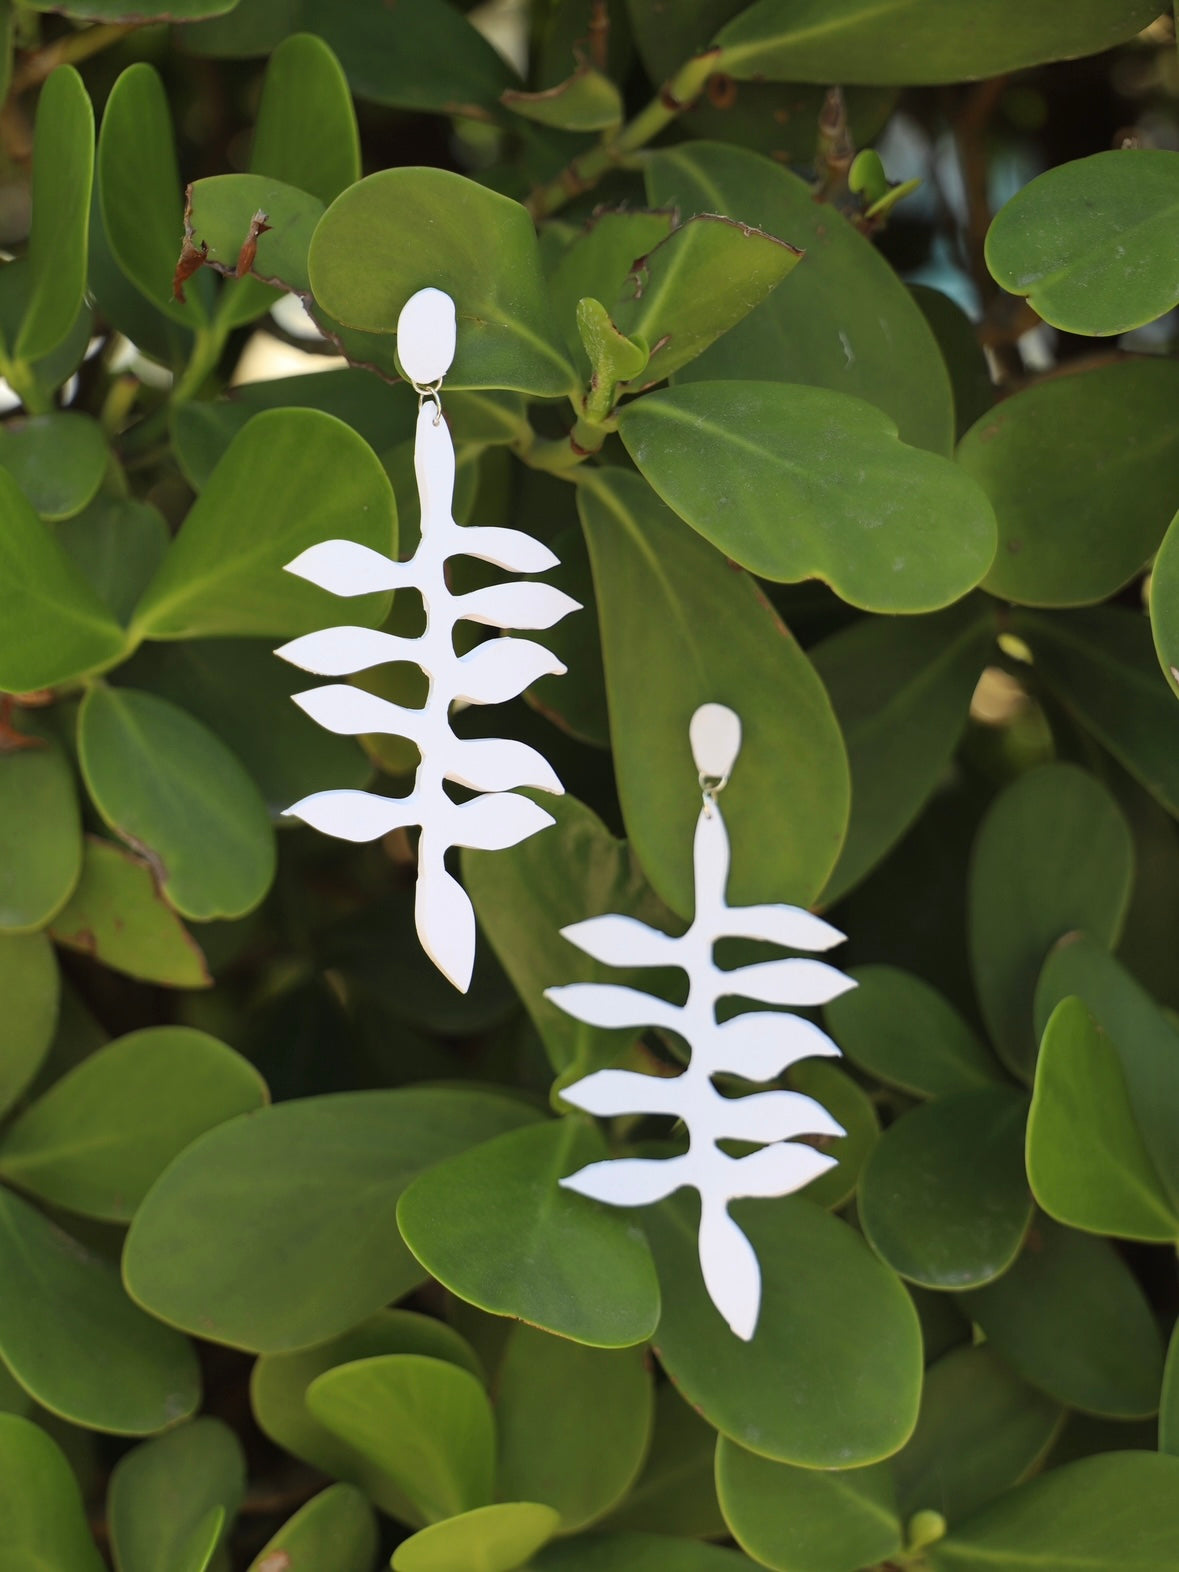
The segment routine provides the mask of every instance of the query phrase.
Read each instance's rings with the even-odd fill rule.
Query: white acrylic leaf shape
[[[836,1160],[795,1138],[841,1136],[846,1132],[818,1102],[800,1093],[778,1089],[732,1098],[719,1092],[712,1079],[722,1072],[756,1082],[771,1081],[797,1060],[840,1052],[823,1030],[797,1015],[754,1011],[717,1024],[717,1001],[736,996],[776,1005],[809,1005],[829,1001],[856,984],[827,963],[791,957],[723,971],[715,963],[714,946],[720,939],[746,936],[797,949],[826,950],[844,936],[805,910],[780,904],[731,909],[726,902],[730,844],[714,792],[727,777],[740,747],[740,724],[734,713],[717,704],[697,710],[690,737],[706,795],[695,833],[696,910],[691,928],[676,939],[625,916],[607,915],[566,926],[564,936],[600,963],[631,967],[680,967],[689,977],[688,1001],[680,1007],[626,986],[586,982],[548,989],[545,995],[573,1018],[599,1027],[660,1027],[677,1033],[692,1050],[688,1067],[675,1077],[656,1077],[625,1070],[599,1070],[562,1091],[564,1101],[600,1117],[652,1113],[682,1119],[691,1142],[686,1154],[668,1159],[624,1158],[592,1163],[559,1183],[609,1205],[635,1206],[653,1203],[686,1186],[700,1193],[699,1257],[706,1290],[736,1335],[747,1341],[755,1334],[761,1295],[760,1269],[752,1246],[727,1211],[734,1198],[779,1196],[801,1188],[832,1166]],[[751,1142],[760,1148],[744,1157],[731,1157],[717,1144],[724,1140]]]
[[[453,704],[497,704],[517,697],[541,676],[564,673],[565,666],[539,642],[512,638],[490,639],[460,658],[454,647],[454,624],[463,619],[499,628],[547,629],[579,606],[552,585],[508,581],[455,597],[447,584],[446,565],[453,556],[469,556],[520,574],[544,571],[558,563],[551,550],[523,532],[499,527],[460,527],[453,518],[454,449],[435,394],[424,397],[415,429],[415,469],[421,501],[421,542],[412,560],[398,563],[356,542],[335,539],[312,546],[287,565],[288,570],[341,597],[412,588],[422,594],[427,626],[417,639],[346,625],[295,638],[275,653],[317,676],[345,677],[390,661],[416,663],[429,678],[429,694],[421,710],[404,708],[347,683],[332,683],[297,694],[294,700],[320,725],[340,734],[384,733],[408,738],[421,754],[412,792],[400,799],[354,790],[325,791],[306,797],[286,811],[325,833],[353,841],[370,841],[398,828],[420,826],[415,922],[423,947],[442,972],[463,992],[469,987],[475,952],[475,916],[466,893],[445,867],[446,852],[456,845],[494,851],[512,846],[554,822],[545,810],[514,792],[524,786],[561,794],[563,786],[543,756],[523,743],[505,739],[461,739],[450,727]],[[456,347],[454,303],[441,291],[426,288],[411,298],[398,321],[398,351],[403,367],[416,383],[437,385],[448,369]],[[489,795],[457,805],[443,788],[445,780]]]

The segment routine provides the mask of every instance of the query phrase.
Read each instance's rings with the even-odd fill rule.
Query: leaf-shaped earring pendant
[[[466,893],[444,864],[451,846],[500,851],[551,825],[553,816],[514,789],[528,787],[559,794],[563,786],[541,753],[516,740],[460,738],[451,728],[451,705],[500,703],[516,697],[543,675],[564,673],[565,666],[539,642],[509,637],[488,639],[461,657],[454,651],[454,625],[463,619],[502,629],[548,629],[579,605],[552,585],[509,581],[455,596],[447,584],[447,563],[457,556],[473,557],[514,573],[537,574],[558,564],[550,549],[520,530],[458,525],[452,516],[456,457],[441,407],[440,386],[456,351],[456,320],[453,300],[431,287],[410,297],[398,319],[398,356],[420,398],[415,437],[415,470],[421,502],[421,541],[412,559],[398,563],[360,544],[340,539],[322,542],[301,553],[286,569],[341,597],[408,588],[421,592],[426,628],[416,639],[344,625],[296,638],[275,653],[317,675],[341,677],[394,661],[416,663],[428,677],[429,693],[421,710],[402,707],[347,683],[332,683],[295,695],[295,701],[322,726],[341,734],[383,733],[410,739],[421,753],[413,788],[407,797],[391,798],[357,790],[328,790],[303,798],[286,811],[325,833],[357,842],[376,839],[396,828],[419,826],[416,926],[424,950],[461,992],[469,987],[475,952],[475,917]],[[458,804],[444,790],[446,780],[480,794]]]
[[[593,1163],[560,1181],[563,1186],[616,1206],[656,1203],[686,1185],[700,1194],[699,1259],[710,1298],[737,1336],[748,1341],[755,1333],[761,1297],[760,1266],[748,1239],[727,1212],[730,1200],[781,1196],[807,1185],[836,1161],[795,1137],[839,1137],[846,1133],[818,1102],[785,1088],[730,1098],[718,1091],[712,1077],[725,1073],[753,1081],[773,1080],[796,1061],[816,1055],[839,1055],[833,1040],[805,1018],[781,1012],[748,1013],[718,1024],[716,1008],[721,998],[740,997],[775,1006],[824,1004],[855,986],[854,981],[823,961],[796,957],[771,960],[722,972],[715,963],[714,946],[722,938],[754,938],[795,950],[824,952],[844,938],[835,928],[804,909],[781,904],[734,908],[725,901],[730,859],[728,836],[717,800],[740,750],[741,727],[734,711],[709,703],[694,714],[689,734],[704,796],[694,841],[695,913],[687,933],[674,938],[623,915],[605,915],[562,929],[565,937],[600,963],[623,967],[678,967],[688,975],[688,999],[680,1007],[628,987],[595,982],[547,989],[546,996],[575,1019],[597,1027],[665,1028],[686,1040],[691,1050],[688,1068],[672,1079],[609,1069],[590,1074],[561,1092],[564,1101],[598,1116],[658,1114],[682,1119],[689,1136],[688,1152],[668,1159],[622,1158]],[[732,1158],[717,1144],[723,1140],[754,1143],[760,1150]]]

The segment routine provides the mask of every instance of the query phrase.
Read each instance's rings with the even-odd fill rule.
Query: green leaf
[[[994,406],[996,394],[991,378],[987,358],[974,324],[956,301],[936,287],[910,283],[908,289],[934,335],[951,380],[956,428],[958,438]]]
[[[967,1518],[1034,1471],[1059,1432],[1065,1416],[1058,1405],[1021,1381],[990,1348],[966,1346],[953,1349],[927,1371],[918,1425],[911,1440],[893,1460],[892,1467],[902,1517],[907,1519],[920,1510],[935,1510],[954,1524]]]
[[[953,444],[953,404],[949,376],[930,328],[895,273],[876,247],[829,204],[816,204],[810,185],[767,157],[719,143],[690,142],[648,154],[644,165],[648,200],[687,212],[721,212],[736,220],[767,227],[807,251],[788,288],[774,294],[678,377],[680,381],[750,379],[807,384],[857,396],[879,406],[895,423],[904,441],[946,455]],[[847,81],[841,72],[822,81]]]
[[[78,513],[93,499],[106,472],[110,455],[100,426],[87,416],[71,412],[35,416],[0,428],[0,468],[7,472],[43,519],[64,519]]]
[[[826,695],[814,670],[751,579],[728,569],[719,555],[677,521],[638,477],[614,468],[584,473],[578,493],[580,515],[589,546],[598,602],[619,799],[631,844],[656,893],[683,917],[692,910],[691,832],[699,809],[699,791],[687,739],[690,716],[705,701],[737,706],[743,723],[743,751],[723,806],[734,844],[730,899],[735,904],[788,900],[805,906],[817,897],[836,859],[847,819],[848,787],[843,745]]]
[[[411,1353],[378,1356],[340,1365],[315,1378],[307,1389],[306,1404],[313,1417],[375,1464],[405,1493],[427,1522],[435,1522],[490,1503],[493,1487],[496,1441],[492,1407],[480,1381],[468,1371],[449,1362]]]
[[[706,1539],[726,1537],[727,1529],[717,1501],[714,1479],[715,1430],[679,1395],[671,1381],[660,1383],[655,1392],[654,1427],[646,1464],[638,1480],[617,1509],[599,1526],[613,1532],[632,1531]]]
[[[1179,1218],[1160,1182],[1134,1117],[1117,1051],[1080,999],[1070,996],[1055,1008],[1044,1033],[1037,1062],[1034,1094],[1027,1134],[1027,1174],[1037,1201],[1054,1219],[1096,1234],[1152,1241],[1179,1240]]]
[[[1073,994],[1083,1000],[1117,1054],[1134,1118],[1172,1209],[1179,1210],[1179,1154],[1174,1137],[1179,1117],[1179,1031],[1124,966],[1089,936],[1077,936],[1057,948],[1047,960],[1035,995],[1036,1024],[1043,1031],[1053,1010],[1062,999]]]
[[[1154,563],[1150,581],[1150,611],[1153,635],[1158,659],[1175,692],[1179,694],[1179,528],[1171,521]]]
[[[57,944],[94,957],[107,967],[145,981],[181,988],[204,988],[212,982],[200,947],[160,892],[150,864],[115,843],[87,835],[80,879],[68,901],[50,922],[50,934]]]
[[[563,251],[547,283],[556,323],[574,355],[581,353],[575,317],[579,301],[588,296],[600,301],[614,301],[620,296],[634,267],[670,233],[675,217],[671,211],[609,210],[594,215]]]
[[[1179,1461],[1148,1452],[1126,1451],[1084,1458],[1055,1469],[1009,1493],[927,1552],[933,1572],[988,1572],[999,1565],[1009,1572],[1033,1572],[1048,1566],[1092,1572],[1154,1572],[1172,1562],[1179,1542]]]
[[[646,255],[638,260],[611,313],[623,333],[650,346],[651,358],[641,375],[643,383],[657,383],[692,360],[760,304],[803,259],[799,248],[765,231],[716,214],[699,214],[676,228]]]
[[[507,388],[543,396],[575,392],[575,377],[549,319],[534,230],[526,211],[514,201],[449,171],[425,168],[397,168],[368,176],[335,200],[319,224],[311,244],[310,273],[316,300],[344,325],[376,333],[394,333],[402,306],[416,290],[430,285],[453,295],[458,313],[458,348],[447,378],[447,388]]]
[[[127,1223],[160,1173],[197,1136],[236,1115],[263,1106],[267,1099],[266,1085],[251,1064],[210,1035],[182,1026],[148,1028],[117,1039],[77,1066],[19,1116],[0,1138],[0,1175],[43,1200],[89,1216]]]
[[[824,903],[830,906],[870,872],[903,836],[943,778],[966,725],[971,699],[994,642],[995,632],[990,616],[976,603],[970,601],[918,619],[863,618],[827,638],[809,653],[829,694],[847,747],[852,774],[852,815],[842,853],[824,893]]]
[[[335,54],[322,40],[306,32],[287,37],[272,54],[265,75],[251,153],[251,170],[311,193],[325,205],[361,177],[359,135],[347,81]]]
[[[234,1432],[218,1419],[202,1417],[162,1437],[140,1445],[120,1459],[111,1476],[107,1508],[112,1546],[119,1572],[179,1572],[188,1565],[183,1558],[211,1511],[220,1508],[227,1527],[236,1515],[246,1489],[246,1461]]]
[[[250,1564],[249,1572],[278,1572],[279,1568],[313,1567],[318,1572],[372,1572],[378,1549],[378,1530],[373,1512],[362,1492],[347,1484],[337,1484],[322,1491],[301,1507],[267,1543]]]
[[[510,89],[502,93],[500,102],[514,113],[539,124],[573,132],[606,131],[618,125],[623,118],[624,106],[619,88],[605,75],[585,61],[571,75],[556,85],[537,92],[526,92]]]
[[[575,1532],[600,1518],[627,1496],[639,1473],[650,1442],[653,1416],[653,1385],[642,1347],[609,1351],[587,1347],[524,1325],[514,1328],[496,1378],[496,1414],[499,1443],[496,1496],[507,1501],[540,1501],[557,1510],[561,1532]]]
[[[590,366],[588,400],[600,401],[605,410],[613,406],[617,385],[638,376],[648,363],[649,355],[645,342],[627,337],[612,319],[600,302],[589,296],[577,302],[576,317],[579,336]]]
[[[35,1076],[50,1049],[58,1022],[60,981],[52,946],[44,935],[38,933],[20,935],[0,934],[0,998],[4,999],[5,1023],[5,1049],[0,1058],[0,1117],[14,1105]]]
[[[80,709],[78,731],[79,762],[92,800],[107,825],[148,859],[169,902],[183,915],[196,920],[241,916],[255,907],[268,891],[276,869],[274,835],[264,802],[236,757],[206,728],[178,708],[150,694],[102,685],[89,690]]]
[[[1172,1334],[1165,1364],[1158,1422],[1158,1450],[1172,1456],[1179,1455],[1179,1327]]]
[[[984,1087],[1003,1077],[999,1066],[972,1029],[942,994],[921,979],[896,967],[878,965],[850,969],[858,987],[824,1007],[825,1025],[851,1062],[886,1083],[923,1098]]]
[[[1074,765],[1055,763],[1023,774],[995,800],[983,821],[974,844],[969,887],[969,935],[971,962],[983,1017],[1000,1056],[1011,1069],[1030,1080],[1037,1046],[1032,1020],[1032,1002],[1037,978],[1049,948],[1066,933],[1082,929],[1108,949],[1117,941],[1133,880],[1131,833],[1111,794],[1092,776]]]
[[[983,586],[995,596],[1034,606],[1068,606],[1103,601],[1135,575],[1158,547],[1173,513],[1179,478],[1179,440],[1165,414],[1179,396],[1179,365],[1159,358],[1105,365],[1077,375],[1050,379],[1007,398],[968,430],[958,449],[958,461],[990,497],[998,523],[1000,547]],[[1106,455],[1099,467],[1092,464],[1093,453]]]
[[[42,928],[61,911],[78,881],[82,865],[82,842],[79,806],[73,772],[65,753],[56,744],[31,737],[29,746],[0,752],[0,933],[20,933]]]
[[[984,577],[995,551],[994,520],[986,496],[960,468],[937,455],[899,443],[892,419],[862,400],[821,388],[766,382],[704,382],[655,392],[622,408],[619,431],[637,467],[676,513],[729,556],[762,577],[787,583],[818,577],[848,602],[868,610],[909,613],[934,610],[960,598]]]
[[[1027,1099],[1013,1088],[992,1086],[948,1094],[903,1114],[883,1135],[866,1162],[859,1187],[858,1214],[867,1239],[893,1269],[908,1279],[929,1288],[959,1290],[990,1281],[1008,1269],[1017,1256],[1031,1221],[1032,1205],[1022,1162]]]
[[[291,1353],[265,1355],[255,1363],[250,1385],[252,1412],[263,1431],[287,1452],[327,1474],[360,1487],[385,1512],[415,1527],[426,1521],[392,1478],[365,1454],[329,1430],[309,1412],[305,1399],[307,1388],[315,1378],[336,1366],[387,1354],[414,1354],[447,1361],[482,1376],[476,1355],[463,1338],[444,1323],[411,1311],[383,1310],[332,1340]]]
[[[508,1315],[596,1348],[623,1348],[650,1338],[659,1319],[659,1292],[649,1251],[641,1234],[615,1209],[602,1207],[558,1186],[557,1180],[608,1154],[594,1125],[572,1116],[511,1131],[486,1144],[466,1150],[426,1172],[407,1189],[396,1210],[403,1238],[425,1269],[459,1297],[495,1314]]]
[[[115,1269],[11,1192],[0,1188],[0,1274],[6,1289],[0,1300],[0,1355],[18,1381],[42,1406],[82,1427],[135,1436],[161,1430],[190,1415],[199,1404],[200,1373],[192,1348],[184,1338],[147,1315],[128,1299]]]
[[[121,624],[126,624],[149,581],[158,569],[168,547],[170,534],[166,521],[153,505],[131,499],[98,494],[82,512],[55,528],[56,540]]]
[[[29,1572],[104,1572],[105,1564],[91,1537],[78,1481],[64,1454],[42,1427],[15,1414],[0,1413],[0,1519],[5,1525],[6,1554],[11,1557],[14,1572],[28,1567]]]
[[[845,1131],[845,1136],[820,1138],[821,1149],[836,1161],[836,1165],[814,1179],[797,1193],[833,1212],[841,1208],[855,1193],[863,1165],[879,1137],[880,1125],[873,1101],[857,1082],[827,1059],[813,1058],[795,1063],[786,1073],[786,1087],[814,1099],[830,1113]]]
[[[217,16],[231,9],[239,0],[20,0],[30,9],[45,12],[60,12],[76,19],[100,22],[146,22],[156,20],[186,22],[205,17]]]
[[[67,65],[53,71],[42,88],[37,107],[33,153],[32,220],[23,282],[27,291],[21,322],[11,353],[17,360],[34,361],[48,355],[67,338],[82,307],[86,283],[89,212],[94,165],[94,114],[85,86],[77,71]]]
[[[263,212],[271,227],[256,237],[257,249],[250,271],[256,281],[308,296],[307,259],[311,236],[325,209],[321,199],[267,174],[239,173],[208,177],[191,184],[188,217],[195,243],[207,248],[207,262],[235,272],[256,213]],[[218,310],[230,324],[249,321],[270,307],[276,297],[254,284],[235,282],[229,285]]]
[[[302,1347],[336,1335],[422,1282],[425,1275],[396,1236],[395,1207],[401,1192],[418,1172],[478,1142],[535,1118],[528,1108],[505,1097],[475,1091],[407,1089],[330,1095],[289,1102],[231,1121],[199,1138],[166,1170],[137,1213],[127,1240],[124,1263],[128,1289],[154,1314],[211,1340],[266,1353]]]
[[[0,580],[5,586],[5,616],[0,635],[0,689],[18,693],[56,686],[116,662],[126,648],[126,635],[79,570],[56,542],[10,474],[0,469]]]
[[[995,1281],[961,1296],[959,1303],[969,1317],[980,1324],[988,1342],[1025,1380],[1067,1406],[1116,1418],[1147,1416],[1157,1411],[1163,1360],[1162,1345],[1154,1314],[1132,1272],[1109,1243],[1038,1217],[1013,1268]]]
[[[858,1467],[889,1455],[905,1442],[916,1420],[922,1364],[920,1327],[911,1302],[898,1279],[871,1253],[849,1226],[804,1199],[784,1198],[767,1205],[737,1200],[731,1210],[757,1251],[762,1271],[762,1297],[757,1332],[749,1344],[735,1339],[705,1293],[697,1256],[696,1207],[673,1201],[643,1211],[663,1290],[663,1314],[654,1343],[661,1362],[681,1392],[720,1432],[759,1454],[814,1469]],[[793,1393],[790,1404],[782,1403],[783,1390]]]
[[[398,1545],[392,1559],[393,1572],[511,1572],[532,1563],[531,1556],[551,1539],[561,1520],[552,1508],[533,1502],[505,1502],[478,1508],[432,1525]]]
[[[1100,153],[1054,167],[1025,186],[999,211],[986,237],[985,256],[992,275],[1010,293],[1024,295],[1043,320],[1071,332],[1099,336],[1119,334],[1163,316],[1179,299],[1179,286],[1167,260],[1179,230],[1179,160],[1172,152],[1150,148],[1134,148]]]
[[[584,615],[566,619],[545,634],[547,645],[567,669],[563,674],[543,677],[526,692],[526,702],[570,735],[601,749],[609,749],[609,726],[598,612],[587,546],[582,531],[575,524],[561,530],[550,542],[560,561],[547,580],[582,605]]]
[[[848,1471],[801,1468],[770,1460],[744,1449],[722,1435],[718,1442],[716,1456],[717,1488],[726,1523],[738,1543],[761,1565],[785,1572],[851,1572],[889,1559],[903,1548],[904,1539],[889,1465],[885,1462]]]
[[[928,84],[985,78],[1044,62],[1100,52],[1131,38],[1154,19],[1150,0],[1074,0],[1065,13],[1030,7],[1017,0],[978,0],[969,30],[949,26],[940,0],[757,0],[717,33],[713,42],[721,50],[715,68],[738,78],[822,82]]]
[[[575,1537],[552,1542],[534,1558],[532,1572],[751,1572],[754,1564],[734,1550],[646,1532]]]
[[[147,638],[172,639],[219,635],[291,636],[339,621],[339,597],[281,570],[307,547],[339,536],[397,557],[396,510],[390,483],[369,445],[341,421],[315,410],[286,409],[262,412],[237,436],[185,519],[163,563],[136,610],[136,629]],[[387,614],[391,597],[378,593],[349,600],[347,616],[354,625],[377,626]]]

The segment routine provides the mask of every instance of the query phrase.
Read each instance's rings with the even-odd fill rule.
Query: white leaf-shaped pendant
[[[420,591],[427,619],[422,635],[411,639],[346,624],[296,638],[275,653],[308,672],[343,678],[392,660],[417,664],[428,677],[429,693],[420,711],[400,707],[343,681],[315,687],[293,697],[325,729],[350,735],[377,732],[405,737],[418,746],[420,760],[411,794],[399,799],[356,790],[326,791],[304,798],[286,811],[325,833],[352,841],[373,840],[397,828],[420,826],[415,922],[424,950],[462,992],[469,987],[475,952],[475,917],[466,892],[444,865],[447,852],[458,845],[497,851],[515,844],[554,822],[544,810],[514,792],[524,786],[560,794],[562,784],[537,750],[511,739],[462,739],[450,727],[453,704],[497,704],[517,697],[542,675],[564,673],[565,667],[550,651],[531,639],[504,638],[487,641],[461,657],[454,650],[454,626],[460,620],[528,630],[548,628],[579,605],[549,584],[507,581],[456,597],[449,588],[445,569],[450,558],[467,555],[513,572],[541,572],[557,564],[548,548],[521,531],[495,527],[461,527],[453,518],[455,455],[437,391],[456,353],[456,319],[452,298],[437,289],[422,289],[405,304],[398,322],[398,356],[421,399],[415,434],[415,470],[421,502],[421,540],[413,559],[399,563],[353,541],[329,539],[302,552],[286,569],[341,597],[409,588]],[[456,804],[443,785],[446,781],[489,795]]]
[[[545,995],[573,1018],[598,1027],[658,1027],[677,1033],[692,1049],[688,1068],[673,1078],[609,1069],[595,1072],[562,1091],[563,1100],[596,1116],[655,1114],[681,1119],[689,1135],[688,1152],[665,1160],[633,1157],[594,1162],[559,1183],[609,1205],[636,1206],[657,1202],[682,1187],[696,1188],[702,1200],[698,1244],[703,1284],[735,1335],[749,1341],[755,1333],[762,1291],[756,1252],[727,1210],[734,1198],[780,1196],[807,1185],[837,1161],[797,1138],[839,1137],[846,1132],[818,1102],[800,1093],[778,1089],[732,1098],[719,1092],[713,1078],[723,1072],[752,1081],[770,1081],[799,1059],[840,1051],[822,1029],[791,1013],[751,1012],[718,1024],[715,1010],[720,999],[736,995],[766,1004],[805,1006],[828,1001],[856,985],[827,962],[788,957],[722,972],[715,963],[714,946],[725,937],[755,938],[809,951],[827,950],[844,936],[804,909],[778,904],[732,909],[725,900],[730,858],[727,832],[716,799],[728,778],[740,748],[741,726],[735,713],[720,705],[705,705],[692,718],[690,739],[704,797],[695,832],[695,914],[688,932],[675,939],[620,914],[600,916],[564,928],[563,936],[602,964],[631,967],[680,967],[689,977],[688,1002],[680,1007],[632,988],[601,982],[550,988]],[[728,1140],[753,1143],[759,1150],[732,1158],[717,1143]]]

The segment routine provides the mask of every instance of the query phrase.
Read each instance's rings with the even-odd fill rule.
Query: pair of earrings
[[[327,834],[362,843],[400,827],[419,826],[415,924],[426,953],[459,990],[469,987],[475,952],[475,916],[468,896],[444,864],[452,846],[500,851],[552,824],[552,816],[517,789],[564,790],[544,756],[518,740],[460,738],[450,726],[453,703],[496,704],[517,697],[541,677],[567,669],[541,643],[518,637],[490,638],[460,657],[454,650],[454,625],[463,620],[519,630],[546,630],[579,606],[560,590],[536,581],[507,582],[456,595],[447,583],[447,562],[466,555],[514,573],[540,574],[558,563],[547,547],[519,530],[457,525],[453,517],[454,449],[441,410],[440,388],[457,346],[454,302],[432,287],[413,295],[399,315],[398,359],[419,396],[414,466],[421,502],[421,542],[411,561],[397,562],[353,541],[329,540],[304,551],[287,569],[341,597],[409,587],[421,592],[426,630],[413,640],[350,625],[295,638],[275,653],[310,672],[340,678],[392,661],[411,661],[427,673],[430,689],[423,709],[407,709],[347,683],[331,683],[294,696],[318,723],[340,734],[388,733],[412,740],[421,753],[413,790],[403,799],[343,789],[307,796],[287,811]],[[727,1211],[734,1198],[780,1196],[806,1185],[836,1161],[794,1137],[839,1137],[845,1132],[816,1101],[781,1089],[728,1098],[713,1080],[724,1073],[755,1082],[771,1081],[800,1058],[839,1052],[832,1040],[804,1018],[776,1010],[743,1014],[718,1025],[717,1003],[734,996],[773,1006],[822,1004],[855,984],[822,961],[792,957],[721,971],[713,959],[717,940],[743,936],[802,951],[824,951],[844,937],[805,909],[782,905],[728,907],[729,840],[717,800],[741,749],[741,723],[732,709],[707,703],[693,716],[689,735],[703,796],[695,834],[695,916],[687,932],[676,939],[623,915],[601,916],[563,929],[568,940],[607,966],[679,967],[689,978],[688,1001],[677,1007],[631,988],[594,982],[550,989],[547,997],[577,1020],[599,1027],[668,1030],[689,1042],[687,1070],[673,1079],[602,1069],[564,1090],[564,1100],[595,1115],[662,1114],[682,1121],[690,1141],[684,1154],[668,1159],[626,1158],[593,1163],[560,1183],[599,1201],[626,1206],[649,1204],[687,1185],[701,1194],[699,1253],[706,1289],[737,1336],[752,1338],[760,1304],[760,1270],[752,1246]],[[447,780],[477,794],[458,804],[445,791]],[[729,1156],[720,1141],[753,1144],[750,1155]]]

